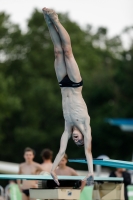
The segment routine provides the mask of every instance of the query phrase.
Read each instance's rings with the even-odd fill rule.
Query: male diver
[[[60,22],[57,15],[54,10],[46,8],[42,8],[45,20],[49,30],[52,41],[54,46],[55,60],[54,65],[57,78],[59,85],[61,89],[62,99],[62,104],[63,112],[65,123],[64,131],[61,138],[59,151],[54,161],[52,169],[51,174],[55,182],[59,185],[59,182],[55,171],[62,158],[64,157],[67,146],[68,141],[71,136],[76,145],[80,146],[84,146],[85,153],[88,165],[88,173],[85,179],[87,185],[93,185],[93,163],[91,149],[91,139],[92,141],[91,135],[90,118],[88,112],[86,104],[82,96],[82,91],[83,83],[78,66],[74,57],[72,50],[71,43],[69,35],[65,29]]]

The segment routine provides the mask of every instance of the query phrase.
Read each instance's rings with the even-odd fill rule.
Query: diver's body
[[[88,184],[93,181],[93,166],[91,150],[91,137],[90,118],[88,112],[87,107],[82,96],[82,86],[83,84],[79,69],[72,52],[72,50],[70,38],[67,32],[59,21],[57,14],[51,9],[43,8],[44,17],[48,27],[54,47],[55,57],[55,63],[54,63],[56,75],[61,88],[63,113],[65,121],[65,126],[64,131],[61,138],[60,147],[59,151],[54,161],[51,173],[56,183],[59,184],[58,179],[55,172],[56,168],[63,157],[65,153],[67,146],[68,140],[71,136],[77,146],[84,145],[85,153],[88,165],[88,174],[86,177]]]

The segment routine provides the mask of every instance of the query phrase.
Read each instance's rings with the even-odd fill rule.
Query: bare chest
[[[25,165],[27,166],[23,166],[21,169],[22,174],[30,174],[28,175],[32,174],[30,175],[34,174],[32,175],[36,174],[37,170],[35,166],[33,166],[35,165],[31,166]]]
[[[66,176],[64,175],[69,176],[71,175],[71,170],[67,169],[57,169],[56,173],[58,174],[56,175],[63,175]]]

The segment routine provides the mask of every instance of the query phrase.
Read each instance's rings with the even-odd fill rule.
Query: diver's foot
[[[53,23],[59,22],[58,16],[56,12],[55,11],[51,9],[47,9],[47,13],[50,18],[51,19]]]
[[[45,7],[42,9],[46,23],[48,24],[52,23],[52,22],[48,14],[47,13],[48,9]]]
[[[46,14],[47,14],[47,8],[45,7],[41,9],[43,10],[42,11]]]

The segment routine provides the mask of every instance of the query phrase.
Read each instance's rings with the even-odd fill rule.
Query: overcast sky
[[[82,26],[85,26],[86,24],[90,24],[96,28],[97,27],[102,26],[107,27],[109,31],[109,35],[115,35],[120,34],[120,33],[125,27],[133,25],[133,0],[0,0],[0,11],[5,11],[6,13],[11,14],[11,21],[19,23],[22,28],[25,29],[26,25],[26,19],[30,18],[31,14],[34,9],[34,8],[38,8],[41,12],[42,7],[47,7],[55,9],[58,12],[68,12],[71,19],[77,22]]]

